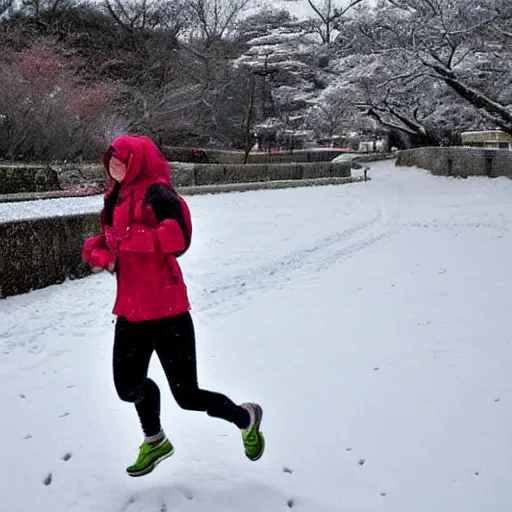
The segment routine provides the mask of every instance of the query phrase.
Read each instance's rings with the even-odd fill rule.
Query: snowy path
[[[361,511],[406,512],[463,511],[508,512],[512,498],[511,475],[512,327],[511,320],[512,180],[449,180],[411,169],[395,169],[392,162],[371,164],[371,182],[349,185],[188,198],[195,218],[194,244],[182,263],[189,287],[197,329],[200,385],[228,393],[235,401],[259,400],[265,408],[266,456],[256,464],[244,460],[238,431],[219,420],[180,410],[166,392],[164,377],[155,359],[150,370],[163,389],[163,422],[177,453],[146,478],[133,480],[123,474],[141,439],[132,407],[117,400],[111,382],[112,305],[113,277],[103,274],[0,301],[0,402],[4,410],[1,418],[0,501],[2,511],[107,512],[223,511],[266,512],[293,510],[308,512]]]

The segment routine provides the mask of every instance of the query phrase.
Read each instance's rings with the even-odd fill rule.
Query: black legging
[[[142,322],[131,322],[120,316],[116,323],[113,358],[114,381],[118,395],[122,400],[134,403],[145,435],[149,437],[158,434],[161,428],[160,421],[160,392],[156,383],[147,377],[150,359],[154,349],[160,360],[174,397],[179,406],[184,409],[200,411],[206,411],[208,415],[224,419],[235,424],[240,428],[246,428],[251,420],[246,409],[235,404],[225,395],[199,389],[197,379],[195,340],[194,329],[191,316],[188,312],[178,316]]]

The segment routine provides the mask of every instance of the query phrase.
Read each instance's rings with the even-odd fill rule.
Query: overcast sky
[[[303,18],[314,16],[314,12],[313,11],[308,3],[308,0],[251,0],[255,10],[262,6],[267,5],[279,8],[280,7],[285,8],[300,19]],[[346,6],[353,0],[333,0],[333,4],[337,6]],[[315,4],[321,5],[325,0],[313,0]],[[376,0],[365,0],[365,2],[371,5],[375,4]],[[101,0],[91,0],[96,3],[102,2]]]
[[[271,6],[279,8],[281,7],[286,9],[296,16],[300,19],[316,16],[308,3],[308,0],[252,0],[252,9],[249,9],[249,13],[256,11],[265,5]],[[351,0],[333,0],[333,5],[343,7],[348,6]],[[376,0],[363,0],[370,5],[375,5]],[[325,0],[313,0],[315,4],[322,5]],[[91,0],[92,2],[97,3],[101,2],[101,0]]]
[[[291,12],[291,13],[299,18],[304,18],[310,16],[314,14],[307,0],[259,0],[263,3],[277,7],[281,7],[285,8]],[[349,0],[334,0],[334,5],[346,7],[345,6],[349,5]],[[324,0],[313,0],[315,4],[322,4]],[[375,0],[366,0],[370,5],[375,4]]]

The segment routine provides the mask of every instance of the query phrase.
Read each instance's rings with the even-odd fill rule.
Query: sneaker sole
[[[259,454],[255,457],[250,457],[246,455],[250,461],[255,462],[259,460],[263,456],[265,449],[265,439],[263,433],[260,432],[260,434],[262,441],[262,448]]]
[[[265,440],[264,436],[262,432],[260,432],[260,427],[263,415],[263,410],[259,404],[249,403],[244,405],[251,405],[255,411],[256,415],[255,421],[255,425],[262,439],[262,449],[260,453],[255,457],[250,457],[246,454],[248,459],[254,462],[259,460],[263,455],[265,448]]]
[[[157,459],[147,468],[143,470],[136,472],[131,472],[127,471],[127,474],[132,477],[138,477],[146,475],[152,472],[156,467],[159,463],[168,458],[174,454],[174,446],[171,451],[168,453],[161,456]]]

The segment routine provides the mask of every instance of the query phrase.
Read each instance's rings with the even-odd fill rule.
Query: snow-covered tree
[[[512,22],[512,3],[508,0],[459,0],[455,2],[451,0],[381,0],[370,19],[361,20],[360,28],[373,52],[387,55],[390,61],[400,59],[404,61],[407,70],[416,73],[418,77],[428,75],[439,80],[478,110],[483,111],[490,121],[512,134],[512,77],[512,40],[507,36]]]
[[[366,129],[376,122],[381,127],[404,134],[416,144],[430,144],[456,140],[457,134],[464,130],[498,126],[508,131],[512,130],[512,28],[512,2],[508,0],[458,0],[380,0],[374,9],[369,3],[348,1],[342,6],[333,0],[308,0],[316,18],[305,23],[281,17],[277,23],[257,23],[247,41],[249,48],[237,61],[237,65],[244,65],[264,75],[267,88],[272,91],[265,114],[285,122],[291,118],[298,128],[304,128],[304,121],[319,134],[329,135],[351,126]]]
[[[330,137],[340,134],[347,130],[347,124],[352,124],[355,120],[352,114],[357,113],[357,109],[354,109],[352,104],[349,89],[339,85],[332,87],[328,87],[320,97],[316,104],[309,109],[307,122],[309,127],[314,130],[317,138]]]
[[[244,68],[256,77],[255,122],[270,124],[274,127],[279,126],[283,129],[302,129],[303,117],[308,105],[315,101],[318,91],[326,85],[322,70],[318,68],[318,55],[320,46],[307,21],[299,21],[286,12],[267,9],[259,13],[243,25],[247,31],[246,43],[247,49],[234,63],[235,68]]]
[[[386,53],[353,54],[338,60],[335,64],[339,79],[326,89],[320,97],[317,105],[310,113],[310,121],[316,122],[317,128],[319,116],[323,116],[324,133],[330,135],[348,130],[350,126],[365,131],[369,130],[361,119],[364,115],[377,122],[378,126],[387,130],[404,134],[414,145],[437,144],[456,140],[456,134],[469,126],[474,128],[485,126],[482,118],[473,107],[460,99],[444,82],[408,65],[403,55],[390,59]]]

